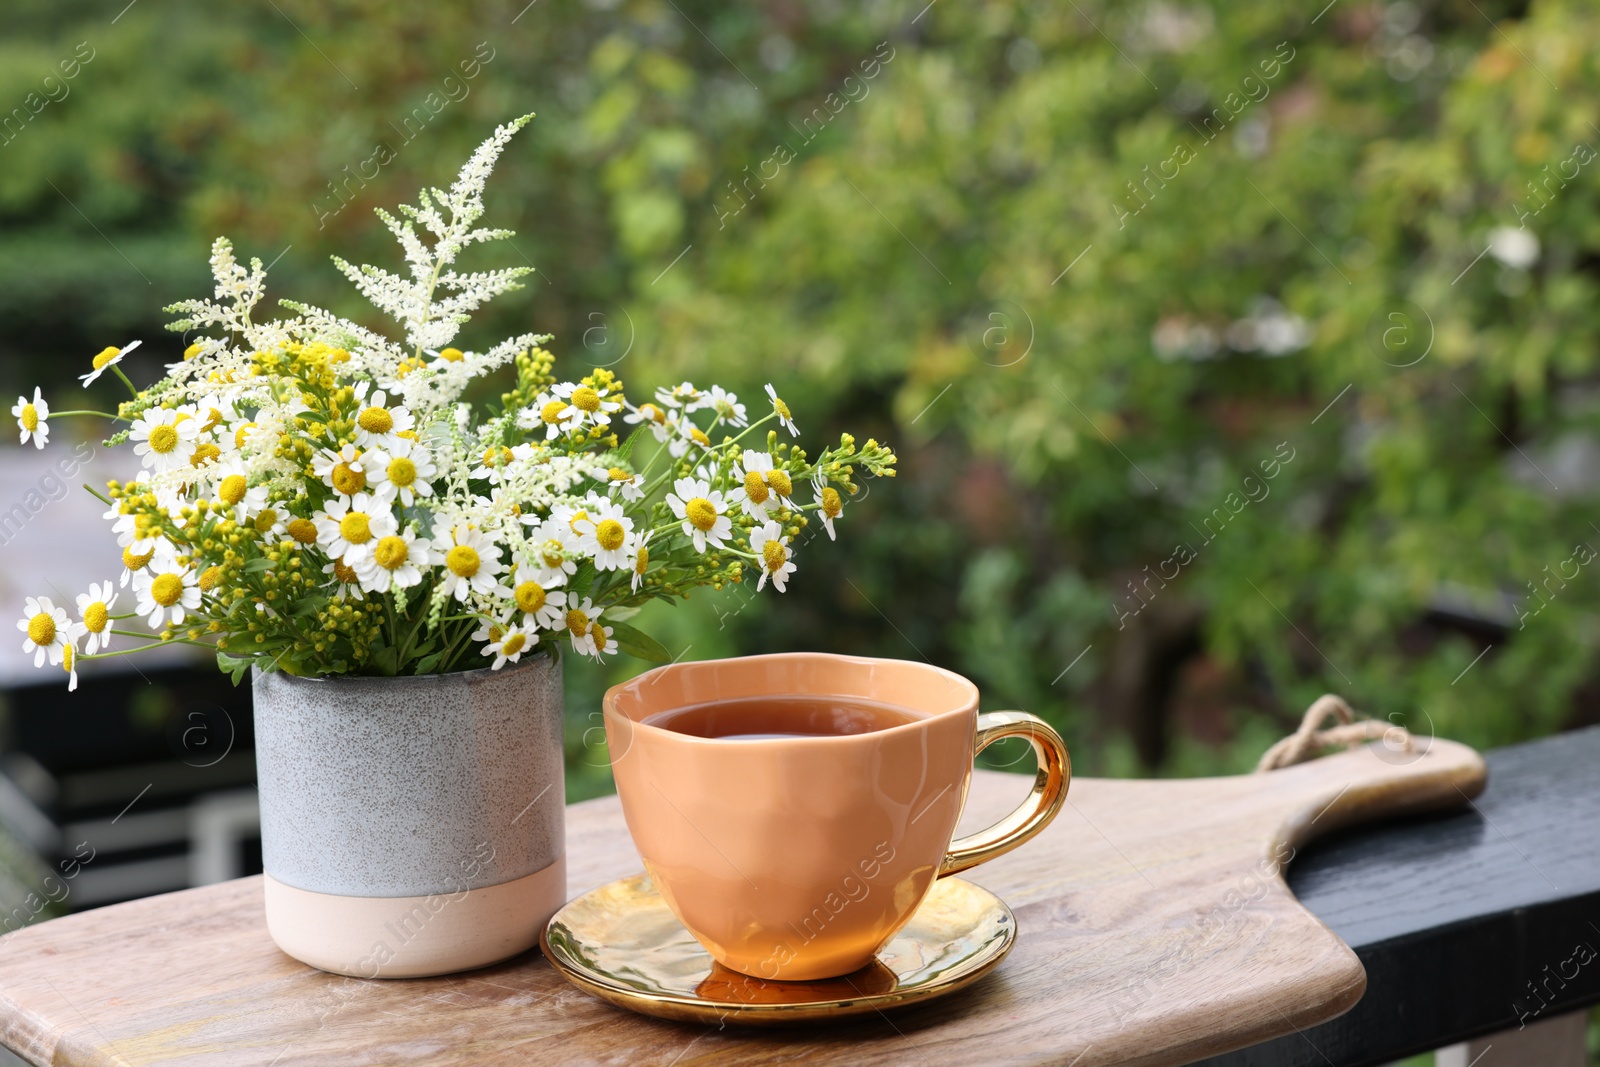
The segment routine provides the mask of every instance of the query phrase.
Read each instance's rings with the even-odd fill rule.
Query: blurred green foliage
[[[497,121],[538,111],[490,184],[491,224],[516,227],[515,253],[540,268],[523,298],[503,300],[477,334],[548,328],[570,375],[608,363],[634,386],[716,379],[753,394],[776,380],[808,433],[860,426],[900,448],[902,476],[846,506],[840,542],[809,543],[787,596],[705,598],[639,620],[689,658],[803,647],[933,660],[977,679],[990,707],[1026,707],[1063,725],[1083,773],[1211,773],[1241,769],[1321,691],[1338,691],[1369,713],[1486,747],[1597,720],[1595,581],[1577,546],[1600,543],[1600,399],[1594,364],[1600,237],[1600,127],[1600,10],[1582,0],[1283,3],[861,4],[816,0],[736,6],[686,0],[594,0],[582,5],[281,0],[263,6],[14,0],[0,52],[0,109],[68,90],[0,135],[0,357],[14,392],[40,378],[61,395],[93,351],[141,335],[148,369],[182,347],[159,336],[162,304],[204,290],[206,242],[219,232],[274,266],[272,291],[362,313],[325,257],[384,263],[389,240],[369,212],[443,180]],[[639,664],[568,670],[574,796],[608,788],[596,717],[601,689]],[[83,41],[95,55],[68,81],[58,73]]]

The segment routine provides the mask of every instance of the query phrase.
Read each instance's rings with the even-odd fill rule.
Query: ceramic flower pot
[[[562,690],[559,664],[543,656],[519,666],[438,676],[305,678],[256,672],[253,680],[267,925],[272,938],[288,955],[326,971],[368,978],[394,978],[444,974],[491,964],[536,946],[540,931],[566,899]]]

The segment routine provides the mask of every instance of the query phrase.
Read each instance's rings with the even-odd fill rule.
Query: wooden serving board
[[[0,1040],[36,1064],[277,1066],[415,1064],[841,1064],[1050,1063],[1074,1066],[1179,1064],[1305,1028],[1348,1010],[1362,995],[1366,977],[1354,954],[1290,895],[1278,873],[1294,847],[1337,826],[1466,802],[1485,783],[1484,761],[1466,746],[1436,739],[1416,757],[1368,747],[1262,775],[1196,780],[1075,780],[1062,816],[1034,843],[964,875],[1006,898],[1018,916],[1018,946],[994,973],[953,997],[888,1015],[786,1030],[714,1029],[635,1016],[567,985],[536,952],[495,967],[447,978],[372,982],[320,974],[278,952],[263,927],[261,879],[253,878],[122,904],[33,926],[0,938]],[[639,866],[614,797],[569,808],[568,848],[573,893],[634,872]],[[974,777],[964,828],[990,822],[1020,800],[1028,783],[1017,776],[982,771]]]

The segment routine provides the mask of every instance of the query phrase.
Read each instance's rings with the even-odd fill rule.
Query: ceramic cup
[[[615,778],[629,831],[659,892],[692,935],[725,967],[762,979],[810,980],[847,974],[865,966],[914,913],[936,878],[969,868],[1016,847],[1042,830],[1063,805],[1070,776],[1069,754],[1059,735],[1039,718],[1019,712],[978,713],[977,687],[957,674],[927,664],[807,652],[666,665],[607,691],[603,714]],[[923,713],[916,721],[867,733],[747,740],[696,737],[646,724],[648,716],[690,705],[766,695],[843,696],[885,703]],[[1015,812],[984,832],[953,840],[977,751],[1006,736],[1027,738],[1039,757],[1032,794]]]

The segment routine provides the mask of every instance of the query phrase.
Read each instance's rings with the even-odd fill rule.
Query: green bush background
[[[1597,720],[1595,582],[1574,553],[1600,541],[1600,396],[1594,371],[1600,212],[1592,145],[1600,144],[1600,9],[1572,2],[1225,3],[715,4],[690,0],[556,3],[278,0],[268,5],[15,1],[0,50],[0,108],[15,108],[0,147],[0,361],[12,393],[39,380],[60,402],[93,351],[142,336],[134,373],[148,378],[182,346],[160,330],[162,304],[207,290],[206,243],[219,232],[274,266],[269,295],[305,297],[362,313],[326,256],[389,263],[394,249],[369,210],[444,181],[496,123],[531,110],[540,116],[509,150],[490,187],[490,222],[520,231],[494,255],[540,272],[467,331],[469,344],[534,327],[551,330],[568,375],[611,363],[635,393],[689,376],[752,395],[776,380],[810,436],[849,430],[896,444],[903,470],[847,507],[837,543],[811,542],[787,596],[705,595],[640,620],[689,658],[803,648],[932,660],[978,680],[988,708],[1025,707],[1064,728],[1081,774],[1218,773],[1243,769],[1324,690],[1374,715],[1488,747]],[[597,719],[598,693],[642,664],[568,667],[573,796],[609,789]],[[1539,250],[1524,268],[1484,254],[1491,229],[1523,225]],[[69,81],[45,82],[83,42],[94,55]]]

